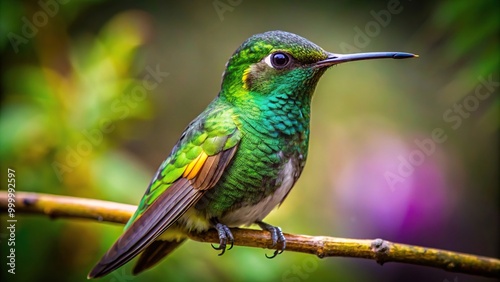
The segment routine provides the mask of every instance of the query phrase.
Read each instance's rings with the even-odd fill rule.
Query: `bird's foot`
[[[258,224],[261,229],[269,231],[271,233],[272,247],[274,247],[278,246],[278,243],[281,243],[281,247],[277,247],[277,248],[271,256],[266,255],[267,258],[271,259],[282,253],[286,248],[286,239],[280,227],[270,225],[261,221],[255,223]]]
[[[225,253],[227,244],[229,241],[230,245],[230,246],[227,250],[228,250],[232,249],[234,241],[234,238],[228,226],[225,225],[220,223],[215,223],[215,229],[217,230],[220,242],[218,247],[215,247],[212,243],[211,246],[216,250],[221,250],[221,252],[219,256],[223,255]]]

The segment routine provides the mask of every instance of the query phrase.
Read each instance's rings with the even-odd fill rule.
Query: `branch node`
[[[373,240],[371,244],[371,249],[373,253],[374,251],[374,257],[377,263],[381,265],[388,261],[388,254],[390,250],[390,242],[387,241],[379,238]]]
[[[316,248],[316,256],[321,259],[325,257],[325,240],[316,240],[315,244]]]

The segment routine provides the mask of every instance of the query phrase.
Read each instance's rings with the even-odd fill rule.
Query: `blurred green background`
[[[360,238],[382,238],[394,241],[495,257],[499,258],[499,185],[498,181],[499,85],[499,1],[493,1],[262,1],[226,0],[165,3],[161,1],[30,1],[3,0],[0,9],[1,92],[0,149],[2,190],[6,189],[8,167],[16,170],[17,191],[30,191],[93,198],[137,204],[158,166],[167,155],[185,127],[217,94],[225,62],[236,48],[250,35],[270,30],[281,29],[302,35],[331,52],[404,51],[420,54],[420,59],[367,61],[340,65],[327,72],[318,85],[313,103],[309,160],[302,177],[285,203],[266,220],[291,233]],[[318,259],[312,256],[287,252],[272,260],[263,257],[268,250],[236,247],[221,257],[207,244],[188,242],[154,269],[136,277],[130,275],[131,263],[101,280],[110,281],[361,281],[490,281],[486,279],[415,266],[389,263],[382,267],[369,260],[342,258]],[[1,214],[1,281],[85,281],[87,272],[121,233],[123,226],[82,220],[52,219],[34,215],[17,215],[16,244],[16,275],[6,273],[6,216]]]

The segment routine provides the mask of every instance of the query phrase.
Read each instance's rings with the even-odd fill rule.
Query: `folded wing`
[[[88,278],[94,278],[103,276],[121,266],[129,261],[141,252],[182,216],[187,210],[197,203],[207,190],[213,188],[230,162],[236,152],[241,136],[240,132],[234,123],[231,112],[221,109],[203,113],[188,126],[169,156],[160,167],[145,193],[136,212],[127,224],[125,231],[122,235],[89,273]]]

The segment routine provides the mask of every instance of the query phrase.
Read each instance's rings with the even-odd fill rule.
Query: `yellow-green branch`
[[[488,277],[500,277],[500,259],[491,258],[437,249],[395,243],[380,239],[369,239],[365,240],[317,236],[285,234],[287,242],[287,251],[291,251],[312,254],[321,258],[334,256],[372,259],[381,264],[388,262],[398,262],[444,269],[448,271]],[[15,214],[24,213],[44,214],[52,218],[62,217],[90,219],[125,224],[135,210],[136,206],[105,201],[47,194],[17,192],[15,196]],[[257,230],[235,228],[231,229],[235,239],[234,245],[264,248],[271,248],[271,240],[268,232]],[[190,239],[201,242],[218,243],[219,239],[216,230],[210,230],[206,232],[189,234]],[[3,213],[8,211],[8,193],[3,191],[0,194],[0,209]]]

